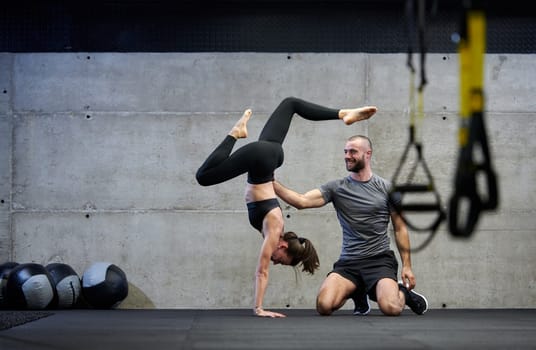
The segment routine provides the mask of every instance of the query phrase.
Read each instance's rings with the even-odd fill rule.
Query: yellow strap
[[[483,70],[484,62],[486,30],[486,22],[484,14],[482,11],[469,11],[469,24],[468,28],[469,44],[471,59],[471,89],[477,89],[481,90],[483,85],[484,69]]]
[[[415,114],[416,116],[415,107],[415,73],[414,71],[410,71],[409,98],[409,104],[408,109],[410,126],[414,127],[415,125]]]
[[[422,126],[424,119],[424,89],[420,89],[418,90],[417,109],[417,125],[415,128],[415,142],[417,143],[421,143],[421,134]]]
[[[465,147],[469,141],[469,120],[473,112],[482,112],[484,104],[482,93],[482,89],[484,81],[484,61],[486,34],[486,22],[484,12],[473,10],[467,12],[467,34],[460,39],[458,47],[460,67],[460,108],[461,124],[458,137],[460,146]]]

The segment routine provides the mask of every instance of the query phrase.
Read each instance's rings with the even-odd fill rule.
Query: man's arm
[[[321,192],[319,189],[314,189],[303,194],[298,193],[284,186],[277,181],[274,181],[273,184],[275,192],[282,200],[289,204],[298,209],[315,208],[320,207],[326,204]]]
[[[409,235],[406,224],[401,216],[395,212],[391,212],[391,219],[393,224],[395,235],[396,244],[400,255],[402,266],[401,274],[402,280],[404,284],[410,290],[414,288],[416,284],[416,280],[414,275],[412,271],[411,262],[410,244]]]

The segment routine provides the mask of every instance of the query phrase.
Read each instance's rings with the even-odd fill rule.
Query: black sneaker
[[[362,316],[366,315],[370,312],[371,308],[370,309],[369,299],[367,294],[366,291],[362,291],[364,292],[356,292],[351,295],[351,299],[353,300],[355,305],[353,314],[356,315]]]
[[[428,308],[428,302],[424,296],[412,290],[408,290],[401,282],[398,282],[400,290],[404,293],[406,301],[406,305],[409,306],[412,311],[417,314],[420,315],[424,314]]]

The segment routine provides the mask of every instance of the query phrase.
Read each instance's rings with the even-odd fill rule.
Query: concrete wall
[[[359,133],[368,134],[374,142],[373,170],[388,179],[393,175],[407,140],[408,73],[404,54],[334,54],[194,53],[139,54],[131,53],[25,54],[0,53],[0,255],[4,261],[70,264],[80,275],[94,261],[110,261],[126,271],[132,291],[121,307],[168,308],[246,308],[252,306],[254,273],[261,237],[249,225],[243,197],[245,175],[222,185],[205,188],[198,186],[193,175],[203,160],[225,135],[246,107],[255,111],[249,126],[251,140],[256,138],[268,116],[282,98],[292,95],[337,108],[376,104],[380,111],[369,121],[348,127],[338,122],[312,123],[295,118],[285,144],[286,162],[276,175],[282,182],[299,191],[310,190],[331,179],[345,176],[342,150],[346,137]],[[427,295],[432,308],[527,308],[536,306],[536,232],[535,199],[536,105],[536,72],[533,55],[487,55],[486,60],[487,124],[493,158],[500,185],[500,209],[482,216],[471,240],[452,239],[444,223],[429,247],[413,255],[413,267],[418,279],[418,290]],[[457,153],[458,67],[457,54],[430,54],[427,59],[428,85],[425,92],[426,117],[421,130],[425,157],[439,187],[445,205],[450,197]],[[339,253],[342,235],[332,206],[302,212],[284,206],[287,228],[313,240],[321,256],[321,270],[313,276],[297,274],[289,267],[273,266],[265,306],[275,308],[313,308],[317,290]],[[412,242],[415,246],[427,236],[412,231]]]

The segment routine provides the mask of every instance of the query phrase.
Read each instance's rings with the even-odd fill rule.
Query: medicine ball
[[[53,282],[48,272],[43,265],[35,263],[25,263],[18,265],[11,270],[8,277],[6,287],[6,299],[10,307],[26,309],[43,309],[56,306],[57,301],[57,297]]]
[[[58,308],[73,308],[77,303],[81,293],[81,286],[80,279],[78,275],[71,266],[63,263],[52,263],[45,266],[52,279],[58,296]]]
[[[97,262],[90,266],[84,273],[82,277],[82,293],[87,303],[94,308],[112,308],[117,306],[128,296],[128,282],[125,273],[116,265],[106,262]]]
[[[9,307],[9,306],[6,299],[6,292],[5,288],[7,283],[8,276],[12,269],[18,265],[18,263],[14,262],[7,262],[0,265],[0,309],[4,308]]]

